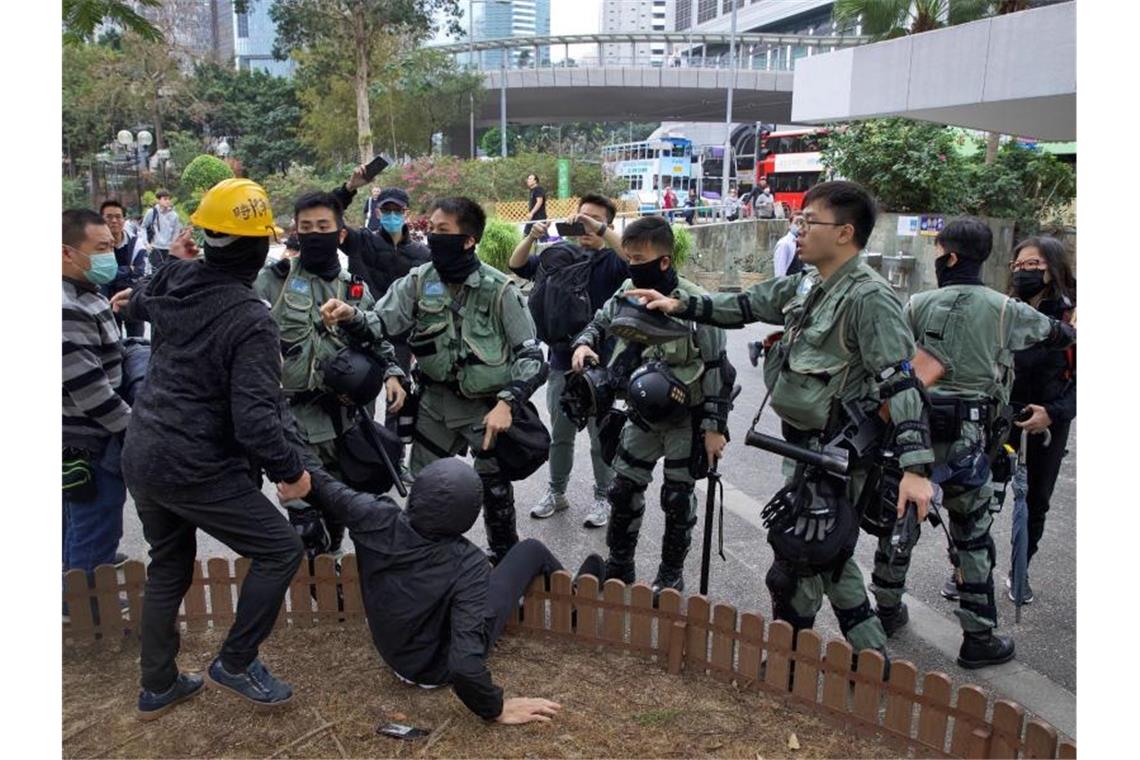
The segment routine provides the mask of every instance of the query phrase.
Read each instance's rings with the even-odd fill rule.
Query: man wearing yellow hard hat
[[[252,561],[238,601],[236,620],[207,674],[215,682],[260,705],[279,705],[291,700],[292,687],[272,676],[257,658],[258,646],[271,632],[287,588],[302,558],[302,543],[285,518],[259,490],[256,473],[263,471],[285,491],[308,488],[309,474],[285,434],[282,417],[280,344],[277,325],[251,286],[265,262],[271,237],[277,234],[265,189],[247,179],[225,179],[206,192],[190,221],[206,233],[203,258],[170,261],[131,295],[125,307],[131,318],[151,321],[155,335],[147,380],[137,397],[123,455],[123,473],[136,504],[150,551],[142,630],[140,717],[150,719],[202,690],[202,676],[179,673],[175,660],[179,649],[178,606],[192,579],[196,529],[201,529]]]

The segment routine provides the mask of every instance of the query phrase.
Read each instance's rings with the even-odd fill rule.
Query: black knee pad
[[[862,603],[853,608],[839,608],[833,604],[832,607],[840,626],[842,634],[846,637],[849,631],[864,621],[874,616],[868,599],[864,599]]]
[[[632,502],[634,496],[639,493],[644,493],[648,485],[640,485],[620,474],[616,474],[607,490],[607,498],[615,509],[619,507],[628,508]]]
[[[790,599],[795,591],[798,580],[798,576],[793,569],[787,563],[777,560],[770,567],[765,577],[765,584],[774,599]]]
[[[484,507],[506,503],[513,503],[513,488],[511,482],[505,478],[496,475],[480,475],[484,496]]]
[[[667,519],[679,521],[690,527],[696,523],[696,516],[692,497],[694,490],[694,484],[679,481],[665,480],[662,485],[660,493],[661,505]]]

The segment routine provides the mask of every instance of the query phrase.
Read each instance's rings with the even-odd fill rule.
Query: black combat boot
[[[983,632],[964,632],[963,639],[957,660],[958,665],[967,669],[975,669],[1004,663],[1013,659],[1015,654],[1015,646],[1012,637],[994,635],[991,629]]]
[[[887,636],[891,637],[908,623],[909,619],[908,609],[904,601],[892,606],[878,605],[875,611],[876,615],[878,616]]]

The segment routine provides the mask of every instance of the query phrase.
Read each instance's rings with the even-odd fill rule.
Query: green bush
[[[510,222],[499,219],[490,219],[487,223],[483,234],[477,248],[477,254],[482,261],[505,273],[509,270],[507,263],[513,251],[522,240],[522,235],[517,226]]]
[[[181,185],[183,192],[188,193],[190,197],[184,204],[184,210],[192,213],[197,207],[202,195],[209,189],[222,180],[234,177],[234,173],[225,162],[214,156],[204,154],[198,156],[187,165],[181,176]]]
[[[674,237],[674,244],[673,263],[675,268],[680,270],[692,254],[693,243],[692,234],[686,225],[678,224],[673,224],[672,229]]]
[[[62,180],[62,200],[64,209],[77,208],[84,208],[89,205],[90,199],[83,180],[79,178],[72,178],[64,177]]]

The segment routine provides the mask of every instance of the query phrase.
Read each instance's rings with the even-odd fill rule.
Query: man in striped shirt
[[[91,210],[75,209],[62,212],[62,440],[64,459],[72,475],[83,472],[63,493],[63,569],[82,569],[91,574],[97,565],[113,563],[122,532],[122,515],[127,494],[120,466],[123,433],[130,418],[130,408],[117,391],[121,383],[122,351],[120,333],[108,301],[97,287],[113,280],[118,271],[112,235],[101,215]]]

